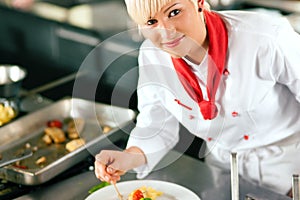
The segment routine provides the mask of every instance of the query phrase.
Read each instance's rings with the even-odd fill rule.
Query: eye
[[[151,26],[152,25],[156,24],[158,21],[155,19],[151,19],[147,21],[147,25]]]
[[[172,10],[169,14],[169,17],[173,17],[177,15],[181,12],[179,9],[174,9],[176,10]]]

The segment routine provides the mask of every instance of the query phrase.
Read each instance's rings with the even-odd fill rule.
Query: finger
[[[127,172],[125,171],[118,170],[120,171],[117,172],[119,176],[121,176],[125,174]]]
[[[106,172],[113,176],[121,176],[125,174],[126,172],[127,171],[117,170],[110,166],[108,166],[106,170],[108,171]]]
[[[120,176],[124,174],[125,174],[125,172],[117,170],[109,166],[106,168],[106,169],[109,174],[111,175],[111,179],[114,183],[120,180]]]
[[[109,166],[107,168],[107,172],[111,174],[117,173],[115,172],[117,171],[113,168]]]
[[[107,173],[109,173],[111,175],[110,179],[110,183],[113,184],[114,184],[118,181],[120,180],[120,173],[121,175],[120,171],[116,170],[113,168],[108,166],[106,169]]]
[[[95,173],[97,178],[103,181],[110,182],[111,180],[111,175],[107,173],[106,166],[107,165],[104,165],[101,163],[97,161],[95,161]]]
[[[94,172],[96,177],[101,180],[102,178],[100,173],[99,168],[100,167],[97,162],[94,162]]]
[[[121,178],[119,177],[121,176],[115,175],[111,177],[110,182],[112,184],[114,184],[118,182],[118,180],[119,182]]]

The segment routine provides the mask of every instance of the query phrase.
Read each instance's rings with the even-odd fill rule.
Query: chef
[[[146,39],[140,48],[139,61],[138,104],[139,113],[136,126],[131,132],[127,147],[124,151],[103,150],[96,156],[95,174],[102,181],[117,182],[126,171],[134,169],[139,179],[145,177],[179,140],[179,122],[188,129],[190,133],[206,141],[205,161],[224,169],[230,169],[230,154],[234,151],[238,153],[240,175],[249,180],[282,194],[286,194],[290,191],[292,174],[300,173],[300,85],[300,36],[295,32],[286,19],[245,11],[221,11],[217,12],[209,10],[203,0],[126,0],[128,13],[138,25],[141,32]]]

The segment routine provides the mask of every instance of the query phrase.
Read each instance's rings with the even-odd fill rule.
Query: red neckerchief
[[[185,89],[192,99],[198,102],[199,107],[204,119],[209,120],[213,119],[218,115],[218,110],[215,104],[215,95],[218,88],[221,77],[223,73],[225,64],[228,44],[228,39],[227,30],[225,25],[223,21],[216,13],[204,10],[204,16],[206,21],[207,33],[209,38],[208,59],[207,91],[208,98],[209,100],[207,101],[203,99],[203,95],[196,76],[191,70],[187,63],[181,58],[172,58],[172,62],[181,82]]]

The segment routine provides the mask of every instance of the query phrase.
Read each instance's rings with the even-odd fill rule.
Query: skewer
[[[298,174],[294,174],[293,177],[293,183],[292,188],[293,196],[293,200],[300,200],[299,189],[299,176]]]
[[[236,152],[232,152],[231,155],[231,194],[232,200],[239,200],[239,183],[238,166],[237,154]]]
[[[119,200],[123,200],[123,197],[119,191],[116,185],[116,183],[113,183],[113,185],[117,193]]]

